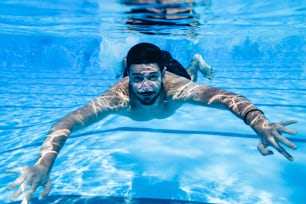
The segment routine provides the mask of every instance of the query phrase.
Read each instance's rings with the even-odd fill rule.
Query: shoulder
[[[121,95],[119,96],[124,95],[128,96],[129,94],[129,78],[127,77],[125,77],[116,83],[111,87],[107,90],[106,90],[104,94],[112,95],[114,96]]]
[[[129,93],[128,78],[129,77],[126,77],[121,80],[108,89],[98,97],[92,101],[96,104],[99,104],[105,107],[105,108],[114,109],[118,109],[127,107],[130,101]]]
[[[182,101],[194,100],[194,99],[199,97],[199,95],[205,95],[205,97],[209,97],[217,93],[218,89],[205,85],[194,82],[184,77],[181,77],[177,75],[167,72],[164,78],[164,87],[167,97],[173,99],[173,100]]]
[[[199,85],[191,80],[181,76],[174,74],[170,72],[166,71],[163,82],[165,89],[171,91],[169,90],[178,89],[182,87],[185,87],[186,85],[190,86],[194,86]]]
[[[197,86],[199,86],[198,84],[184,77],[179,76],[170,72],[166,72],[165,77],[164,75],[163,85],[167,96],[173,99],[178,99],[177,96],[182,94],[187,91]]]

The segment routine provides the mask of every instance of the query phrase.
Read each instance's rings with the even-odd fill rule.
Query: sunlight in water
[[[140,122],[119,115],[111,115],[89,127],[75,132],[69,136],[52,169],[50,176],[52,183],[51,192],[44,202],[49,203],[78,201],[92,203],[98,202],[141,203],[155,202],[147,199],[164,199],[189,201],[231,204],[239,203],[292,204],[303,202],[306,198],[304,193],[306,186],[301,180],[306,179],[305,166],[306,135],[305,106],[306,97],[305,86],[305,2],[301,0],[290,2],[243,1],[237,0],[233,2],[204,0],[165,4],[141,4],[134,1],[117,1],[107,3],[93,0],[62,4],[54,2],[22,1],[4,1],[0,3],[0,36],[1,40],[0,59],[0,95],[1,99],[0,112],[0,171],[32,164],[37,160],[43,140],[54,123],[67,114],[81,107],[97,97],[119,80],[122,74],[122,61],[131,47],[140,42],[151,42],[170,52],[185,68],[196,53],[201,54],[214,71],[215,76],[211,81],[199,74],[198,83],[220,88],[245,96],[264,112],[266,117],[272,122],[296,119],[300,122],[287,127],[297,131],[296,136],[287,137],[299,147],[294,151],[285,147],[294,158],[294,162],[289,162],[275,150],[272,156],[263,157],[257,150],[259,139],[255,132],[240,119],[228,111],[187,104],[178,109],[174,115],[165,119]],[[5,187],[19,175],[1,173],[0,178],[0,203],[16,203],[10,200],[13,193]],[[186,85],[176,97],[185,97],[197,91],[198,87]],[[36,203],[41,188],[34,194],[32,202]],[[62,129],[61,135],[67,135],[69,130]],[[45,150],[51,151],[49,146],[44,146]]]

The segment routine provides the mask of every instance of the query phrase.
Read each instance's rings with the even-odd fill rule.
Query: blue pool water
[[[4,174],[5,169],[32,164],[36,159],[42,142],[49,128],[60,118],[83,105],[116,82],[121,61],[130,47],[139,42],[152,42],[167,50],[185,66],[195,53],[200,53],[215,70],[216,76],[211,82],[201,76],[197,82],[236,92],[247,97],[261,109],[272,122],[295,119],[300,122],[289,127],[298,131],[296,136],[287,136],[299,146],[297,150],[288,150],[296,159],[291,163],[277,153],[268,157],[261,156],[256,148],[258,141],[256,134],[240,120],[229,112],[188,105],[183,106],[173,116],[163,120],[136,122],[124,117],[113,115],[94,125],[72,134],[62,150],[51,172],[52,188],[50,195],[43,203],[95,202],[102,203],[168,203],[173,200],[216,203],[236,203],[293,204],[305,202],[306,153],[306,82],[305,45],[306,27],[304,21],[306,14],[306,4],[304,0],[258,1],[219,1],[197,0],[188,18],[172,20],[156,19],[146,13],[132,13],[133,9],[146,8],[151,6],[128,5],[119,0],[108,3],[96,0],[70,1],[31,1],[5,0],[0,2],[0,178],[0,203],[10,203],[11,192],[5,186],[16,178],[17,174]],[[146,23],[126,23],[133,19],[144,19]],[[39,189],[32,202],[37,203]]]

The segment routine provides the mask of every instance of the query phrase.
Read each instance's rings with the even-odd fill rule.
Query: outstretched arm
[[[20,172],[22,175],[7,187],[11,190],[20,185],[19,189],[13,194],[12,199],[16,199],[26,190],[27,186],[31,186],[22,203],[28,203],[34,193],[39,186],[44,186],[45,188],[44,192],[39,197],[44,197],[49,193],[51,185],[49,175],[54,162],[57,156],[71,132],[91,124],[103,118],[109,114],[117,111],[127,106],[128,102],[127,91],[122,86],[123,82],[117,84],[99,97],[93,100],[85,106],[69,114],[55,124],[50,130],[43,144],[38,158],[34,165],[9,170],[6,172]]]
[[[266,146],[271,146],[284,156],[289,160],[293,161],[293,157],[279,144],[281,143],[291,148],[292,149],[296,149],[296,146],[284,137],[281,133],[295,134],[295,131],[285,128],[285,126],[298,122],[294,120],[277,123],[270,123],[268,119],[264,116],[263,112],[248,100],[244,97],[231,92],[224,91],[217,89],[207,87],[205,88],[203,87],[202,93],[192,99],[205,104],[216,106],[216,107],[223,106],[227,108],[237,116],[242,119],[248,125],[259,135],[260,139],[258,146],[258,150],[264,155],[269,155],[274,153],[272,151],[267,149]]]
[[[259,135],[260,139],[258,150],[264,155],[269,155],[274,153],[272,151],[267,149],[266,146],[271,146],[284,156],[289,160],[293,160],[293,158],[280,144],[284,144],[292,149],[296,149],[296,145],[292,143],[283,136],[282,133],[293,134],[297,133],[293,130],[287,129],[285,126],[298,122],[295,120],[286,121],[278,123],[270,123],[268,119],[264,116],[263,112],[243,96],[230,92],[207,86],[197,84],[178,77],[172,76],[172,78],[170,73],[170,77],[166,81],[166,87],[169,91],[168,92],[174,100],[182,100],[201,105],[224,109],[228,109],[238,117],[242,119],[248,125]]]
[[[260,141],[258,145],[258,150],[264,155],[270,155],[274,153],[266,147],[271,146],[274,148],[280,153],[285,156],[288,160],[293,161],[294,158],[279,144],[281,143],[293,149],[296,149],[296,145],[291,142],[282,135],[282,133],[285,133],[293,135],[296,134],[296,131],[286,128],[287,125],[293,124],[297,122],[296,120],[292,120],[275,123],[271,123],[264,117],[263,112],[257,109],[252,109],[244,115],[244,119],[245,123],[251,126],[254,131],[260,136]]]
[[[8,189],[11,190],[20,185],[11,198],[14,200],[18,198],[26,189],[30,185],[30,189],[24,198],[22,203],[28,203],[30,199],[36,190],[40,186],[44,186],[45,188],[44,192],[39,197],[43,197],[49,193],[51,187],[51,183],[49,178],[49,174],[56,158],[60,150],[63,146],[68,136],[73,130],[75,127],[79,127],[86,126],[86,124],[89,124],[89,118],[97,118],[94,113],[91,104],[89,104],[84,107],[68,115],[55,124],[51,129],[48,134],[43,144],[38,158],[34,165],[16,168],[16,169],[7,170],[7,172],[18,172],[22,175],[18,178],[8,186]]]

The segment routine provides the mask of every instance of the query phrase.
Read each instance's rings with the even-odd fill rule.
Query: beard
[[[136,97],[141,104],[146,105],[150,105],[154,104],[156,100],[160,95],[161,90],[156,94],[155,92],[150,95],[148,94],[149,95],[139,93],[135,94]],[[155,96],[152,96],[153,95]]]
[[[153,105],[161,94],[163,89],[163,84],[155,93],[155,91],[143,93],[136,92],[132,87],[130,83],[129,85],[129,91],[131,99],[131,100],[135,99],[143,105],[150,106],[148,105]]]

